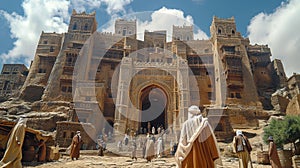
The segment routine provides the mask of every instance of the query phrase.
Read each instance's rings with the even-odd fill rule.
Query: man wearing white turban
[[[236,154],[237,153],[239,160],[239,168],[247,168],[248,166],[249,161],[250,163],[250,167],[252,167],[250,152],[252,151],[252,148],[248,139],[246,136],[244,136],[241,130],[237,130],[236,132],[236,136],[233,139],[233,150]]]
[[[203,118],[200,109],[194,105],[189,107],[188,112],[189,112],[189,116],[188,120],[184,122],[181,132],[180,138],[177,150],[175,155],[175,159],[177,164],[177,167],[181,168],[202,168],[206,167],[212,168],[216,167],[215,164],[216,160],[221,157],[220,156],[219,150],[217,146],[217,142],[215,136],[207,118]],[[220,161],[219,164],[223,164]]]
[[[10,134],[5,153],[0,163],[1,168],[22,168],[22,162],[21,164],[22,156],[22,147],[25,135],[25,130],[27,119],[20,118],[12,130]]]

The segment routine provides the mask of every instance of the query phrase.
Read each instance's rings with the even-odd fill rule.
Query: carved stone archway
[[[167,95],[167,105],[166,109],[167,121],[166,123],[169,127],[171,124],[174,130],[180,130],[180,127],[187,118],[187,110],[190,98],[189,95],[189,80],[187,62],[180,59],[175,59],[172,64],[145,62],[147,63],[142,63],[136,62],[131,58],[124,57],[120,65],[120,70],[118,84],[116,103],[115,118],[114,127],[117,132],[123,133],[127,130],[130,129],[140,130],[140,126],[141,96],[143,89],[153,86],[160,88]]]
[[[156,128],[159,126],[164,126],[162,127],[167,128],[168,126],[173,124],[173,120],[174,116],[172,115],[176,115],[176,112],[172,106],[173,102],[170,88],[169,88],[163,84],[157,81],[153,81],[151,82],[147,82],[147,84],[141,84],[141,86],[137,88],[139,94],[138,95],[136,100],[135,100],[138,105],[138,109],[141,110],[139,114],[140,122],[139,121],[137,125],[139,129],[141,127],[148,129],[146,130],[150,131],[148,127],[149,126],[153,126]],[[148,102],[151,102],[152,107],[148,107]]]

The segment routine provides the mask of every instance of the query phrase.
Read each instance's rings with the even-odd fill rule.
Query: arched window
[[[77,23],[75,22],[73,26],[73,30],[76,30],[77,28]]]
[[[232,35],[234,35],[235,34],[235,30],[232,30]]]
[[[221,28],[218,28],[218,34],[221,34],[222,32]]]

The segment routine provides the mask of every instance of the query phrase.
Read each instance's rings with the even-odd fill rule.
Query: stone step
[[[293,156],[292,161],[293,159],[293,167],[296,168],[300,168],[300,156]]]
[[[129,137],[129,142],[127,146],[124,145],[124,141],[122,146],[123,150],[121,151],[120,152],[117,145],[120,140],[123,140],[124,137],[119,135],[114,137],[113,141],[109,142],[106,144],[106,148],[108,151],[118,155],[126,156],[130,157],[132,152],[132,141]],[[139,135],[137,139],[137,148],[136,153],[137,157],[141,158],[142,157],[142,148],[141,148],[139,143],[139,139],[143,139],[144,140],[146,139],[146,135]],[[165,141],[165,154],[169,154],[170,148],[170,140],[173,139],[174,139],[172,135],[168,135],[166,138],[168,139]],[[155,135],[156,139],[158,138],[158,135]],[[156,152],[156,148],[155,146],[155,150]]]

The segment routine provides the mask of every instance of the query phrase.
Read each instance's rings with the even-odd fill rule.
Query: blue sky
[[[233,0],[219,1],[221,0],[116,0],[36,0],[12,0],[8,1],[0,1],[0,66],[4,63],[23,63],[28,66],[33,57],[40,33],[43,30],[47,32],[66,32],[69,19],[73,7],[78,11],[96,11],[98,24],[99,27],[108,22],[113,18],[136,12],[152,11],[153,13],[160,12],[165,12],[169,14],[174,14],[184,19],[190,20],[199,28],[201,33],[199,37],[210,36],[209,27],[211,23],[213,16],[224,18],[235,17],[237,29],[244,37],[249,37],[251,43],[266,44],[270,46],[272,53],[272,59],[278,58],[283,61],[286,71],[289,77],[293,72],[300,72],[300,67],[297,63],[300,51],[300,36],[298,32],[300,29],[300,21],[299,17],[300,11],[300,0],[291,0],[287,1],[275,0],[269,1],[253,0],[249,1]],[[148,29],[161,28],[161,24],[175,24],[171,21],[165,23],[161,23],[159,17],[157,17],[157,22],[144,26]]]

